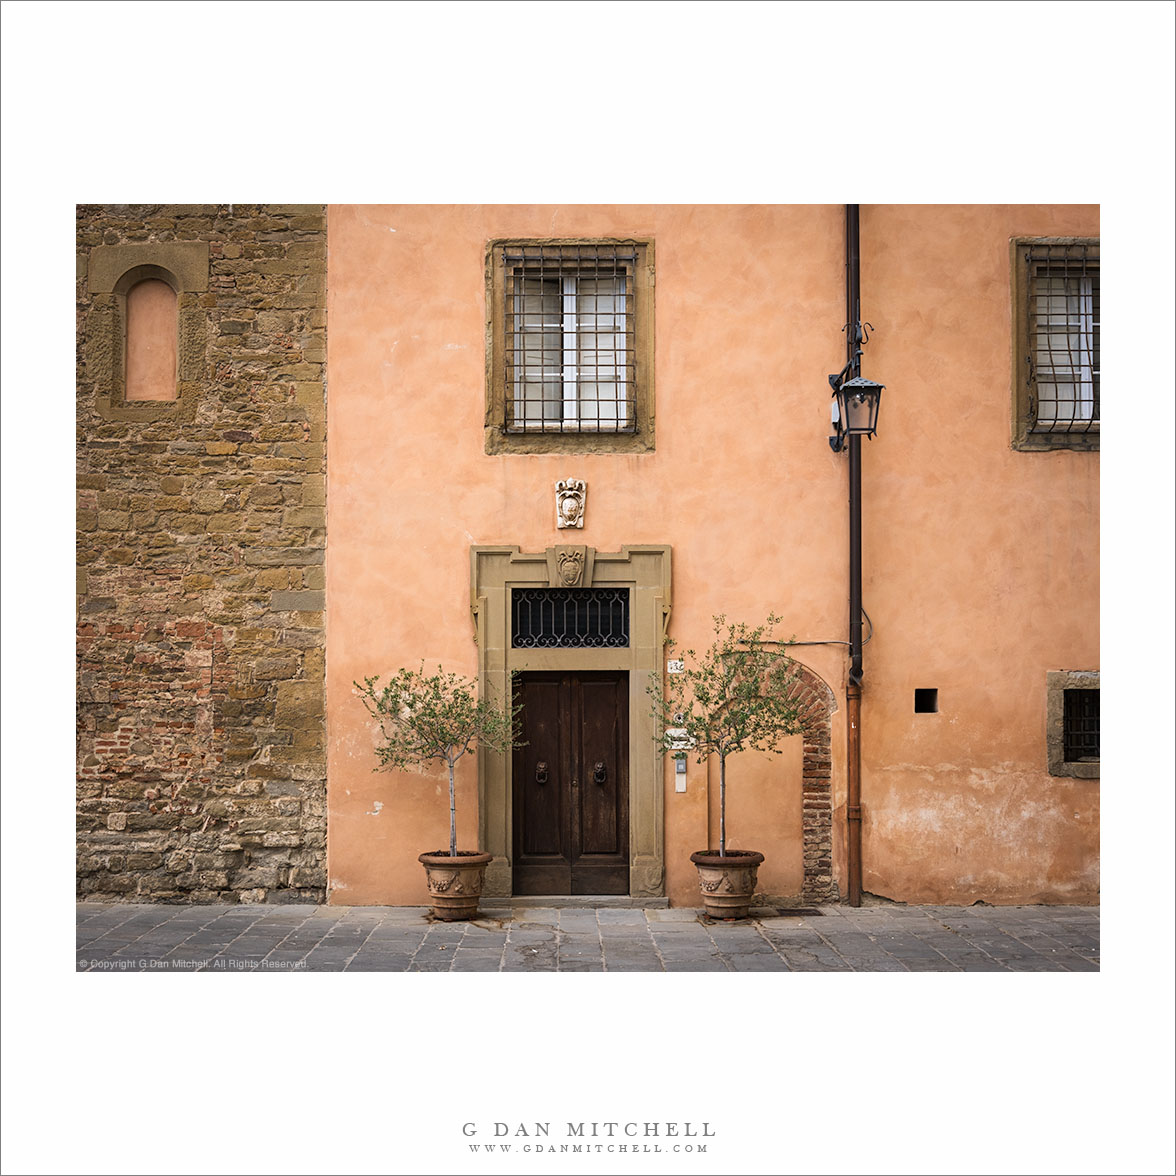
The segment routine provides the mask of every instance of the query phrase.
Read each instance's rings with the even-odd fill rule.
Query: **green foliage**
[[[701,657],[692,648],[684,651],[685,672],[671,675],[664,691],[659,677],[648,690],[652,698],[663,750],[673,750],[667,729],[683,730],[699,763],[712,754],[725,755],[751,749],[781,753],[779,739],[801,731],[800,704],[789,696],[799,676],[793,661],[770,635],[780,618],[770,615],[765,623],[754,628],[742,622],[727,623],[725,615],[713,618],[715,639]]]
[[[664,688],[659,674],[649,688],[662,751],[682,752],[675,742],[685,742],[699,764],[715,753],[720,759],[720,852],[725,854],[725,757],[748,749],[782,753],[779,740],[802,730],[802,705],[792,696],[799,676],[795,663],[772,634],[780,618],[773,615],[754,628],[743,622],[728,623],[724,615],[713,617],[714,641],[700,656],[692,649],[684,650],[685,672],[670,675]]]
[[[379,676],[365,678],[364,684],[354,683],[367,710],[378,721],[382,739],[376,746],[381,768],[393,770],[425,765],[434,758],[451,765],[479,743],[495,751],[504,751],[512,746],[514,712],[495,706],[490,700],[477,698],[476,682],[451,673],[425,674],[423,664],[419,670],[404,668],[397,671],[386,685],[379,687]]]
[[[447,764],[449,772],[450,827],[450,855],[456,854],[456,836],[454,764],[479,744],[501,753],[517,745],[514,739],[515,721],[521,706],[505,707],[478,696],[475,681],[450,673],[425,674],[423,662],[419,670],[401,668],[381,687],[378,675],[353,683],[361,700],[380,727],[375,750],[380,763],[376,770],[399,770],[426,766],[435,759]]]

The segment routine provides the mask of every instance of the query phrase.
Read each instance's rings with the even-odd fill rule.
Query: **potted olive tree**
[[[726,758],[744,750],[761,750],[781,754],[780,739],[802,730],[802,704],[793,697],[799,675],[794,662],[771,635],[780,618],[770,614],[765,623],[753,628],[742,622],[727,623],[725,616],[714,617],[714,641],[701,657],[693,650],[685,650],[683,671],[667,675],[665,689],[658,675],[650,689],[663,752],[694,755],[700,764],[716,754],[719,765],[719,846],[692,853],[691,859],[697,866],[706,914],[717,919],[747,917],[764,854],[754,850],[728,849],[726,831]]]
[[[433,916],[449,921],[476,917],[486,865],[492,860],[492,854],[457,849],[455,789],[455,764],[479,744],[500,753],[516,745],[513,736],[517,708],[503,707],[478,696],[475,681],[450,673],[425,674],[423,662],[419,670],[400,668],[383,687],[376,676],[354,684],[366,708],[379,725],[376,749],[380,770],[398,770],[426,766],[433,760],[443,761],[448,766],[450,830],[448,850],[438,849],[421,854],[418,859],[425,867]]]

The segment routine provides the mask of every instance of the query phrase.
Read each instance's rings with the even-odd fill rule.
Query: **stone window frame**
[[[653,239],[604,237],[600,238],[500,238],[488,242],[485,255],[486,360],[485,453],[494,454],[574,453],[578,454],[641,453],[655,451],[655,386],[654,351],[655,256]],[[506,432],[507,392],[505,385],[506,317],[506,272],[502,254],[505,248],[542,246],[621,246],[634,248],[638,253],[634,268],[634,355],[636,366],[634,396],[635,431],[608,433]]]
[[[1100,763],[1093,761],[1066,761],[1064,757],[1064,705],[1066,689],[1100,690],[1100,671],[1049,671],[1047,675],[1046,742],[1048,770],[1052,776],[1086,779],[1100,779]]]
[[[1042,237],[1015,237],[1010,240],[1010,261],[1012,328],[1012,448],[1017,451],[1034,452],[1065,450],[1096,452],[1100,449],[1100,433],[1098,429],[1087,432],[1034,432],[1032,389],[1025,376],[1031,357],[1030,353],[1032,345],[1029,339],[1029,304],[1033,284],[1027,271],[1026,254],[1031,247],[1045,245],[1077,245],[1098,248],[1100,244],[1099,236],[1046,236]]]
[[[162,420],[193,421],[203,380],[209,316],[199,305],[199,297],[209,289],[209,247],[207,242],[148,242],[94,247],[88,260],[87,287],[93,298],[94,331],[107,335],[90,349],[98,415],[107,420],[143,422]],[[177,394],[174,400],[127,401],[125,393],[127,294],[133,286],[146,279],[161,279],[177,294]]]

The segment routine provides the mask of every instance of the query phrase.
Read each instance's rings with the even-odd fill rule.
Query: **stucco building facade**
[[[830,374],[845,361],[843,206],[230,206],[79,208],[79,893],[109,897],[421,905],[426,895],[417,855],[448,840],[445,773],[374,773],[373,728],[352,683],[420,662],[473,677],[492,694],[518,673],[554,751],[466,757],[458,774],[459,844],[494,854],[486,883],[495,895],[527,892],[536,839],[533,780],[558,807],[591,804],[598,845],[582,829],[566,854],[608,857],[612,892],[698,905],[692,853],[716,840],[718,768],[689,761],[684,774],[658,752],[645,685],[666,670],[666,636],[682,649],[706,644],[714,614],[757,622],[774,611],[803,671],[806,729],[774,756],[747,753],[729,763],[728,843],[764,852],[759,891],[772,902],[836,901],[846,890],[847,477],[845,456],[830,450]],[[885,385],[877,434],[863,451],[863,603],[869,618],[860,728],[863,890],[898,902],[1097,902],[1099,886],[1098,208],[1094,206],[861,206],[863,371]],[[144,359],[153,336],[175,337],[176,387]],[[554,601],[593,632],[554,632],[541,611]],[[152,307],[134,291],[152,279],[170,288]],[[569,527],[559,486],[581,495]],[[591,870],[570,886],[591,896]]]

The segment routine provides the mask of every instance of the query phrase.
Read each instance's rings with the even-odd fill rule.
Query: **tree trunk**
[[[725,836],[725,754],[720,752],[720,856],[726,856]]]
[[[450,824],[450,856],[455,857],[457,852],[456,829],[454,764],[452,760],[448,760],[449,778]]]

